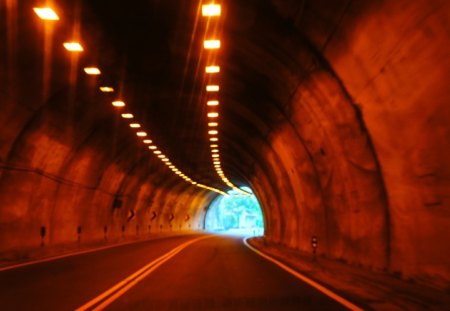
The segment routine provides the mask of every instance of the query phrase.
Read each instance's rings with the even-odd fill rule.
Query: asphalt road
[[[0,310],[74,310],[81,307],[87,310],[104,307],[108,310],[346,310],[340,304],[248,249],[239,237],[214,236],[202,239],[188,245],[184,243],[197,239],[198,235],[172,237],[125,245],[85,254],[77,255],[0,272]]]

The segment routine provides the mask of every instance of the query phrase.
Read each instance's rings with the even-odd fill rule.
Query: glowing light
[[[220,115],[216,112],[211,112],[206,115],[210,118],[216,118]]]
[[[208,131],[208,134],[211,135],[217,135],[218,133],[218,131],[216,130],[212,130]]]
[[[207,49],[219,49],[221,45],[221,44],[220,40],[204,40],[204,48]]]
[[[113,101],[112,104],[114,107],[124,107],[125,105],[126,104],[122,101],[116,100],[118,101]]]
[[[157,156],[159,157],[157,158],[165,159],[166,158],[165,155],[161,154]]]
[[[102,86],[98,88],[100,89],[100,91],[105,93],[114,92],[114,88],[106,86]]]
[[[133,114],[129,113],[125,113],[121,114],[121,117],[126,119],[130,119],[134,118]]]
[[[74,52],[80,52],[84,50],[80,43],[76,42],[66,42],[64,43],[63,44],[64,48],[69,51]]]
[[[219,91],[219,85],[207,85],[206,87],[206,91],[209,92],[215,92]]]
[[[221,14],[221,6],[217,4],[209,4],[205,5],[202,5],[202,16],[209,16],[207,17],[216,16],[220,16]]]
[[[219,140],[218,139],[217,137],[212,137],[208,140],[215,142]]]
[[[100,68],[94,67],[85,67],[84,70],[86,74],[91,75],[100,75],[101,73],[102,72],[98,69]]]
[[[146,139],[142,141],[146,144],[151,144],[152,142],[152,140],[148,139]]]
[[[47,20],[59,20],[59,16],[57,15],[53,9],[47,7],[41,8],[35,7],[37,8],[33,8],[34,12],[37,14],[40,19]]]
[[[207,101],[207,105],[210,106],[218,106],[219,104],[220,103],[216,100],[210,100],[212,101]]]
[[[142,126],[138,123],[131,123],[129,126],[132,128],[139,128]]]
[[[162,161],[165,162],[166,162],[166,165],[169,165],[171,164],[168,164],[169,162],[168,163],[169,159],[165,158],[163,158]]]
[[[219,156],[219,154],[213,154],[212,157],[214,158],[218,158]]]
[[[157,155],[163,154],[162,153],[162,152],[158,150],[155,150],[153,153]]]
[[[141,132],[137,132],[136,135],[140,137],[146,137],[147,135],[147,133],[143,131],[139,131]]]
[[[213,153],[217,153],[220,151],[217,149],[212,149],[211,152]]]
[[[220,72],[220,67],[218,66],[213,65],[211,66],[206,66],[205,68],[205,72],[208,73],[216,73]]]
[[[211,144],[210,147],[212,148],[216,148],[219,146],[216,144]]]

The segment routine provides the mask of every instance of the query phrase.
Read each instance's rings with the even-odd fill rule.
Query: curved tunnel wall
[[[447,2],[405,1],[375,1],[363,3],[351,1],[337,8],[324,1],[301,8],[304,3],[289,1],[273,1],[281,16],[273,16],[272,22],[290,29],[290,35],[276,40],[278,51],[263,45],[253,47],[244,34],[236,40],[248,45],[239,51],[244,59],[252,59],[243,71],[258,72],[273,79],[269,94],[277,103],[283,120],[266,134],[270,142],[255,152],[254,175],[249,180],[267,215],[266,237],[289,247],[309,252],[311,236],[319,236],[319,250],[322,254],[356,264],[400,273],[408,278],[449,280],[450,274],[450,253],[447,249],[449,220],[448,215],[449,173],[449,110],[447,85],[449,66],[448,18],[450,10]],[[271,50],[273,55],[259,62],[245,54],[261,54]],[[280,64],[279,54],[293,61],[289,64]],[[309,68],[306,72],[292,68]],[[248,33],[257,32],[249,26]],[[269,30],[264,34],[276,36]],[[342,14],[333,14],[334,9]]]
[[[228,75],[240,78],[242,85],[232,79],[234,88],[243,90],[224,94],[233,121],[224,131],[224,169],[236,177],[243,177],[257,196],[265,215],[267,240],[309,253],[311,236],[319,236],[319,254],[368,267],[402,273],[405,277],[432,280],[450,280],[449,198],[450,110],[448,93],[450,6],[447,1],[301,1],[275,0],[260,6],[252,0],[238,8],[245,13],[234,18],[230,13],[227,40],[237,46],[229,58]],[[98,105],[108,105],[93,95],[91,82],[73,83],[67,59],[60,55],[53,65],[52,91],[58,90],[52,99],[42,101],[42,82],[41,66],[44,55],[33,56],[22,51],[43,49],[41,42],[19,40],[15,37],[21,30],[4,34],[8,39],[8,49],[2,46],[1,78],[2,125],[0,159],[4,167],[0,172],[0,245],[4,254],[40,244],[39,229],[43,224],[49,228],[48,243],[66,243],[77,240],[76,227],[83,224],[83,237],[90,240],[103,239],[105,224],[112,239],[122,236],[122,225],[126,223],[125,234],[134,236],[137,232],[199,228],[205,209],[215,196],[187,187],[159,170],[143,156],[125,131],[118,131],[115,116]],[[130,209],[137,212],[131,223],[127,221]],[[74,89],[85,90],[83,96],[74,97]],[[121,208],[113,208],[115,199],[121,199]],[[27,82],[38,79],[34,87]],[[159,216],[152,220],[153,211]]]

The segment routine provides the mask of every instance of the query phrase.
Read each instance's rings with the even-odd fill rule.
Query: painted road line
[[[247,241],[250,237],[248,237],[243,239],[244,244],[250,249],[262,257],[270,261],[291,274],[297,278],[318,290],[324,294],[329,297],[351,310],[356,311],[363,311],[363,309],[357,306],[351,302],[328,289],[309,278],[301,274],[297,271],[291,268],[277,260],[269,256],[250,245]]]
[[[192,244],[204,239],[215,237],[213,236],[204,236],[189,241],[182,244],[156,259],[118,283],[112,287],[75,310],[77,311],[92,310],[102,310],[116,300],[126,292],[151,273],[182,250]]]
[[[14,269],[27,266],[51,261],[79,255],[91,253],[104,250],[131,244],[143,243],[157,240],[158,238],[153,238],[149,239],[142,240],[125,242],[91,249],[80,251],[71,252],[66,254],[48,257],[22,263],[3,267],[0,267],[0,272]]]

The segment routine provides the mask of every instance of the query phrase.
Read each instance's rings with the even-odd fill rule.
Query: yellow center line
[[[186,242],[182,244],[163,255],[159,257],[115,285],[101,294],[86,303],[75,310],[78,311],[82,311],[90,309],[95,310],[102,310],[116,300],[131,288],[167,261],[173,257],[186,247],[201,240],[214,237],[215,236],[204,236]]]

